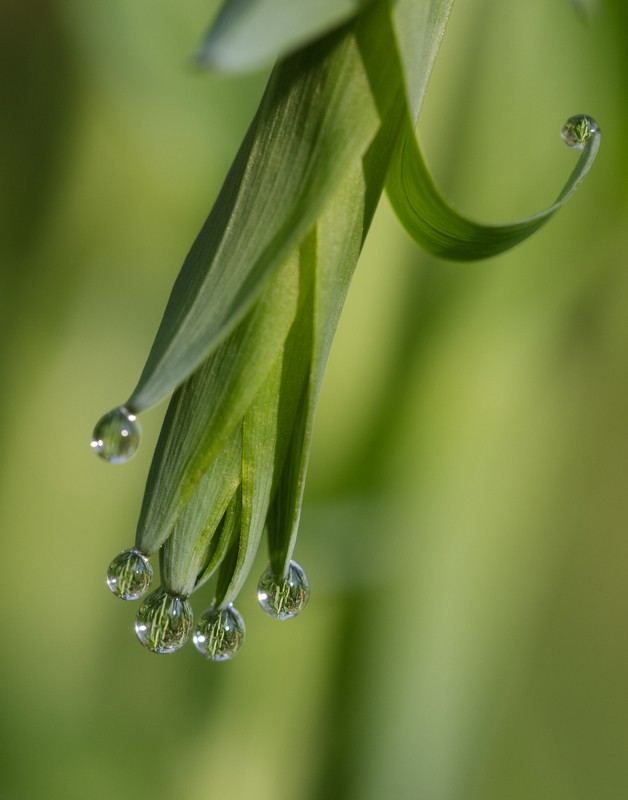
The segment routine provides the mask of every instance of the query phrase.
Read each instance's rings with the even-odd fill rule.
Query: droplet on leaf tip
[[[114,595],[124,600],[133,600],[140,599],[148,591],[153,575],[152,567],[147,557],[134,547],[117,555],[112,561],[107,572],[107,585]]]
[[[210,660],[218,662],[229,660],[236,655],[243,643],[245,635],[245,626],[243,618],[233,605],[229,604],[226,608],[211,607],[199,618],[193,638],[194,644],[199,653]]]
[[[139,445],[141,432],[136,416],[123,406],[120,406],[107,413],[97,422],[93,432],[91,446],[96,454],[109,463],[123,463],[130,459],[135,453]]]
[[[285,576],[277,577],[269,567],[262,576],[258,585],[257,598],[262,609],[271,616],[277,619],[283,620],[292,618],[301,612],[307,604],[309,597],[309,583],[306,575],[302,568],[295,562],[291,561]]]
[[[573,149],[582,150],[590,139],[594,136],[600,133],[599,127],[594,119],[587,115],[576,115],[569,118],[565,123],[561,131],[561,135],[565,143]]]
[[[160,587],[147,597],[137,613],[135,624],[135,630],[140,643],[150,651],[162,654],[171,653],[181,648],[187,641],[191,633],[193,625],[193,614],[191,606],[188,600],[180,596],[171,594]]]

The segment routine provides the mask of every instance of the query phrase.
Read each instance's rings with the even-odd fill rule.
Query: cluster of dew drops
[[[202,614],[195,624],[191,605],[187,597],[170,593],[161,587],[147,595],[154,574],[148,555],[133,547],[122,552],[113,559],[107,572],[107,585],[115,596],[126,601],[144,599],[136,616],[135,631],[140,644],[155,653],[171,653],[183,647],[191,636],[196,650],[211,661],[227,661],[237,654],[244,640],[245,626],[242,616],[231,603],[223,607],[214,604]],[[291,561],[285,575],[277,577],[269,567],[262,576],[257,587],[257,599],[262,609],[273,618],[283,620],[293,618],[303,610],[309,598],[309,584],[306,574],[296,562]],[[140,443],[140,427],[135,415],[122,405],[102,417],[95,426],[91,446],[94,452],[109,463],[123,463],[134,455]]]
[[[194,645],[203,656],[214,661],[228,660],[237,653],[244,640],[245,626],[242,617],[232,603],[224,607],[213,605],[202,614],[195,626],[191,605],[186,597],[172,594],[160,587],[146,597],[136,616],[135,629],[138,639],[147,649],[157,653],[170,653],[182,647],[192,635]],[[261,608],[273,618],[285,620],[296,616],[305,606],[309,597],[309,583],[304,571],[296,562],[291,561],[285,576],[277,577],[269,567],[262,576],[258,585],[257,596]],[[91,446],[95,453],[109,463],[123,463],[134,455],[140,440],[140,429],[135,415],[124,406],[120,406],[102,417],[95,426]],[[137,600],[146,596],[152,580],[153,572],[148,556],[135,547],[118,554],[110,564],[107,575],[107,584],[114,595],[124,600]],[[599,134],[599,127],[592,117],[580,114],[569,118],[560,131],[564,142],[573,149],[582,150],[590,139]]]

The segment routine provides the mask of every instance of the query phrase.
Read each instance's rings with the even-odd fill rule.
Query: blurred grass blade
[[[139,384],[125,405],[136,413],[155,404],[173,392],[237,325],[259,294],[264,283],[313,226],[326,201],[343,178],[351,164],[366,151],[381,123],[351,26],[289,58],[275,69],[259,110],[207,222],[194,243],[174,287]],[[358,27],[378,26],[384,9],[375,4],[372,13],[365,13],[356,20]],[[386,51],[381,42],[374,56],[386,64]]]
[[[197,63],[224,71],[244,71],[268,64],[347,21],[371,0],[226,0],[220,10],[197,54]]]
[[[184,506],[193,496],[201,479],[243,417],[281,350],[296,313],[299,289],[299,262],[298,253],[291,256],[274,275],[251,312],[232,334],[174,395],[167,412],[149,473],[137,530],[136,543],[144,552],[152,552],[165,541]]]
[[[439,191],[428,169],[416,139],[410,118],[406,114],[404,134],[399,139],[392,158],[386,186],[391,203],[405,228],[419,245],[433,254],[443,258],[455,260],[473,260],[487,258],[501,253],[527,238],[549,220],[573,194],[590,169],[599,149],[601,137],[599,132],[592,134],[585,145],[576,165],[563,189],[553,204],[535,215],[507,224],[485,225],[464,217],[452,207]]]
[[[571,0],[571,4],[578,15],[582,19],[584,23],[590,23],[593,16],[599,9],[599,0]]]

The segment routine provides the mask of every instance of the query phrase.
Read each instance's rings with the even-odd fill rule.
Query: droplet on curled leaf
[[[590,139],[594,136],[600,133],[599,127],[596,122],[592,117],[585,115],[577,115],[569,118],[565,123],[561,132],[562,137],[566,144],[573,149],[582,150]]]

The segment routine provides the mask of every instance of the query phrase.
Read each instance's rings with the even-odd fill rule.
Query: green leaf
[[[200,481],[192,500],[188,502],[160,552],[162,585],[169,591],[184,596],[191,594],[195,587],[200,573],[205,570],[210,574],[224,555],[231,538],[231,527],[234,523],[234,499],[240,486],[242,461],[242,427],[238,426]]]
[[[279,389],[281,381],[282,356],[280,354],[227,446],[223,448],[201,480],[197,490],[178,519],[162,551],[162,583],[168,590],[178,594],[188,595],[209,578],[217,566],[221,565],[216,597],[217,604],[226,605],[237,595],[249,571],[265,526],[276,464],[276,445],[278,422]]]
[[[399,68],[405,88],[406,99],[410,115],[415,122],[422,104],[435,60],[442,40],[453,2],[452,0],[396,0],[391,9],[393,33],[389,56],[392,61],[398,58]]]
[[[220,10],[197,54],[197,63],[225,71],[245,71],[267,64],[331,30],[349,19],[371,0],[226,0]]]
[[[136,413],[157,403],[181,384],[239,323],[259,295],[263,285],[314,224],[322,208],[353,162],[365,152],[381,124],[353,31],[351,26],[304,50],[279,65],[273,73],[258,112],[206,224],[195,241],[176,282],[149,357],[136,388],[125,406]],[[379,16],[363,14],[362,27],[376,24]],[[379,61],[385,63],[386,55],[380,44]]]
[[[276,463],[276,446],[278,423],[279,390],[281,382],[282,359],[278,358],[266,381],[244,418],[242,425],[241,502],[241,521],[238,537],[234,539],[233,558],[223,563],[219,576],[216,598],[218,606],[226,606],[236,597],[252,565],[266,522]]]
[[[310,249],[315,280],[309,319],[300,311],[295,325],[301,325],[300,332],[290,331],[297,344],[286,374],[301,375],[300,393],[293,388],[292,403],[299,401],[284,466],[269,514],[269,548],[272,570],[279,575],[285,572],[296,542],[316,406],[329,352],[354,269],[382,190],[392,150],[399,135],[400,125],[407,102],[417,111],[422,102],[426,85],[441,39],[451,2],[426,2],[418,14],[414,5],[401,0],[395,5],[393,19],[397,28],[412,28],[423,43],[423,49],[412,50],[408,45],[406,56],[408,82],[404,88],[402,72],[396,53],[395,36],[388,11],[381,13],[374,24],[362,26],[358,32],[359,47],[383,123],[365,155],[356,161],[318,219]]]
[[[293,394],[300,394],[309,374],[309,356],[304,363],[303,320],[309,317],[303,313],[312,296],[312,262],[308,255],[309,248],[305,243],[299,250],[298,258],[301,275],[299,282],[299,313],[287,337],[285,346],[245,414],[242,422],[200,481],[198,487],[185,506],[162,550],[162,576],[167,587],[175,593],[188,594],[207,580],[219,564],[220,570],[216,601],[226,605],[237,593],[249,569],[265,525],[270,501],[293,429],[296,412]],[[231,494],[230,509],[238,496],[237,531],[231,535],[229,526],[221,519]],[[295,370],[295,357],[305,364],[303,370]],[[184,395],[191,391],[189,380],[180,391]],[[161,462],[167,468],[169,458]],[[309,354],[312,350],[306,345],[305,349]],[[225,450],[231,453],[225,458]]]
[[[422,245],[446,257],[479,258],[513,245],[539,227],[572,193],[588,169],[600,142],[596,135],[589,143],[565,190],[547,212],[509,226],[484,226],[461,217],[440,196],[427,170],[413,133],[412,116],[420,106],[452,0],[399,1],[392,9],[384,0],[367,7],[352,23],[279,66],[209,220],[198,237],[176,283],[143,375],[127,406],[135,411],[153,404],[188,378],[173,397],[151,468],[136,540],[143,552],[152,552],[170,537],[163,551],[163,575],[170,589],[187,595],[219,567],[217,601],[224,605],[236,595],[248,571],[267,519],[271,565],[277,574],[284,572],[294,548],[303,494],[315,409],[326,361],[350,280],[385,181],[398,215]],[[404,32],[406,25],[418,32],[422,52],[414,53]]]
[[[365,207],[366,187],[362,164],[358,162],[348,175],[319,220],[309,249],[314,275],[314,284],[311,302],[297,320],[301,325],[291,352],[291,363],[285,373],[301,377],[301,381],[293,379],[294,384],[289,396],[297,418],[289,429],[288,451],[269,517],[269,551],[273,571],[280,576],[285,572],[295,545],[303,496],[316,405],[327,360],[339,318],[370,219]]]
[[[283,374],[280,395],[279,416],[281,423],[279,427],[277,443],[277,467],[273,492],[273,500],[268,512],[268,543],[271,566],[276,574],[282,574],[294,545],[300,512],[304,480],[305,463],[309,447],[306,441],[306,431],[310,406],[310,387],[313,352],[314,282],[317,266],[316,243],[316,228],[301,245],[301,262],[304,268],[308,268],[311,279],[304,293],[297,318],[285,345]]]
[[[281,350],[296,313],[299,290],[299,254],[294,254],[282,266],[267,285],[261,297],[251,312],[232,334],[173,396],[164,421],[149,473],[136,535],[136,544],[145,553],[154,552],[167,539],[179,514],[195,492],[204,475],[241,421]]]
[[[278,429],[287,440],[291,433],[295,415],[286,416],[284,406],[279,415],[279,400],[282,375],[284,340],[293,341],[292,331],[300,328],[292,324],[298,299],[299,313],[312,292],[311,266],[299,249],[274,276],[253,311],[231,338],[176,392],[168,412],[150,472],[136,543],[143,553],[153,552],[165,542],[162,553],[162,578],[164,586],[174,593],[187,595],[208,579],[222,560],[221,585],[228,599],[236,594],[249,569],[264,528],[276,471],[280,468],[285,448],[277,447]],[[235,537],[226,532],[230,526],[220,522],[239,494],[238,531]],[[292,372],[283,383],[290,388],[295,376]],[[227,547],[236,547],[233,559],[227,557]],[[224,431],[232,431],[225,441]],[[228,581],[224,574],[231,569]]]
[[[357,27],[356,40],[383,123],[364,157],[359,153],[347,175],[320,217],[310,241],[306,238],[301,248],[302,271],[309,260],[315,277],[314,292],[308,301],[300,306],[296,321],[286,344],[280,414],[284,424],[279,426],[277,446],[278,462],[283,463],[269,516],[269,549],[273,570],[279,574],[285,570],[295,544],[300,514],[316,404],[329,350],[356,262],[382,189],[389,158],[398,132],[406,97],[399,65],[389,54],[395,50],[395,41],[386,5],[382,4],[378,11],[373,10],[369,23]],[[415,28],[426,21],[432,27],[422,35],[430,38],[414,67],[416,73],[431,69],[451,3],[429,4],[428,17],[411,18]],[[422,102],[427,76],[421,73],[412,84],[414,109]],[[404,24],[397,15],[397,24]]]
[[[233,564],[237,557],[238,543],[241,525],[242,501],[241,487],[239,486],[234,495],[221,522],[210,544],[205,560],[198,562],[199,568],[194,591],[207,581],[222,564],[229,561]]]
[[[438,190],[426,164],[415,137],[410,119],[406,114],[405,131],[398,141],[391,161],[386,188],[392,205],[401,222],[417,244],[437,256],[454,260],[473,260],[491,257],[504,252],[528,237],[548,221],[569,199],[587,174],[599,150],[601,136],[598,131],[589,138],[566,184],[554,203],[543,211],[518,221],[506,224],[488,225],[477,222],[462,215],[451,206]]]

